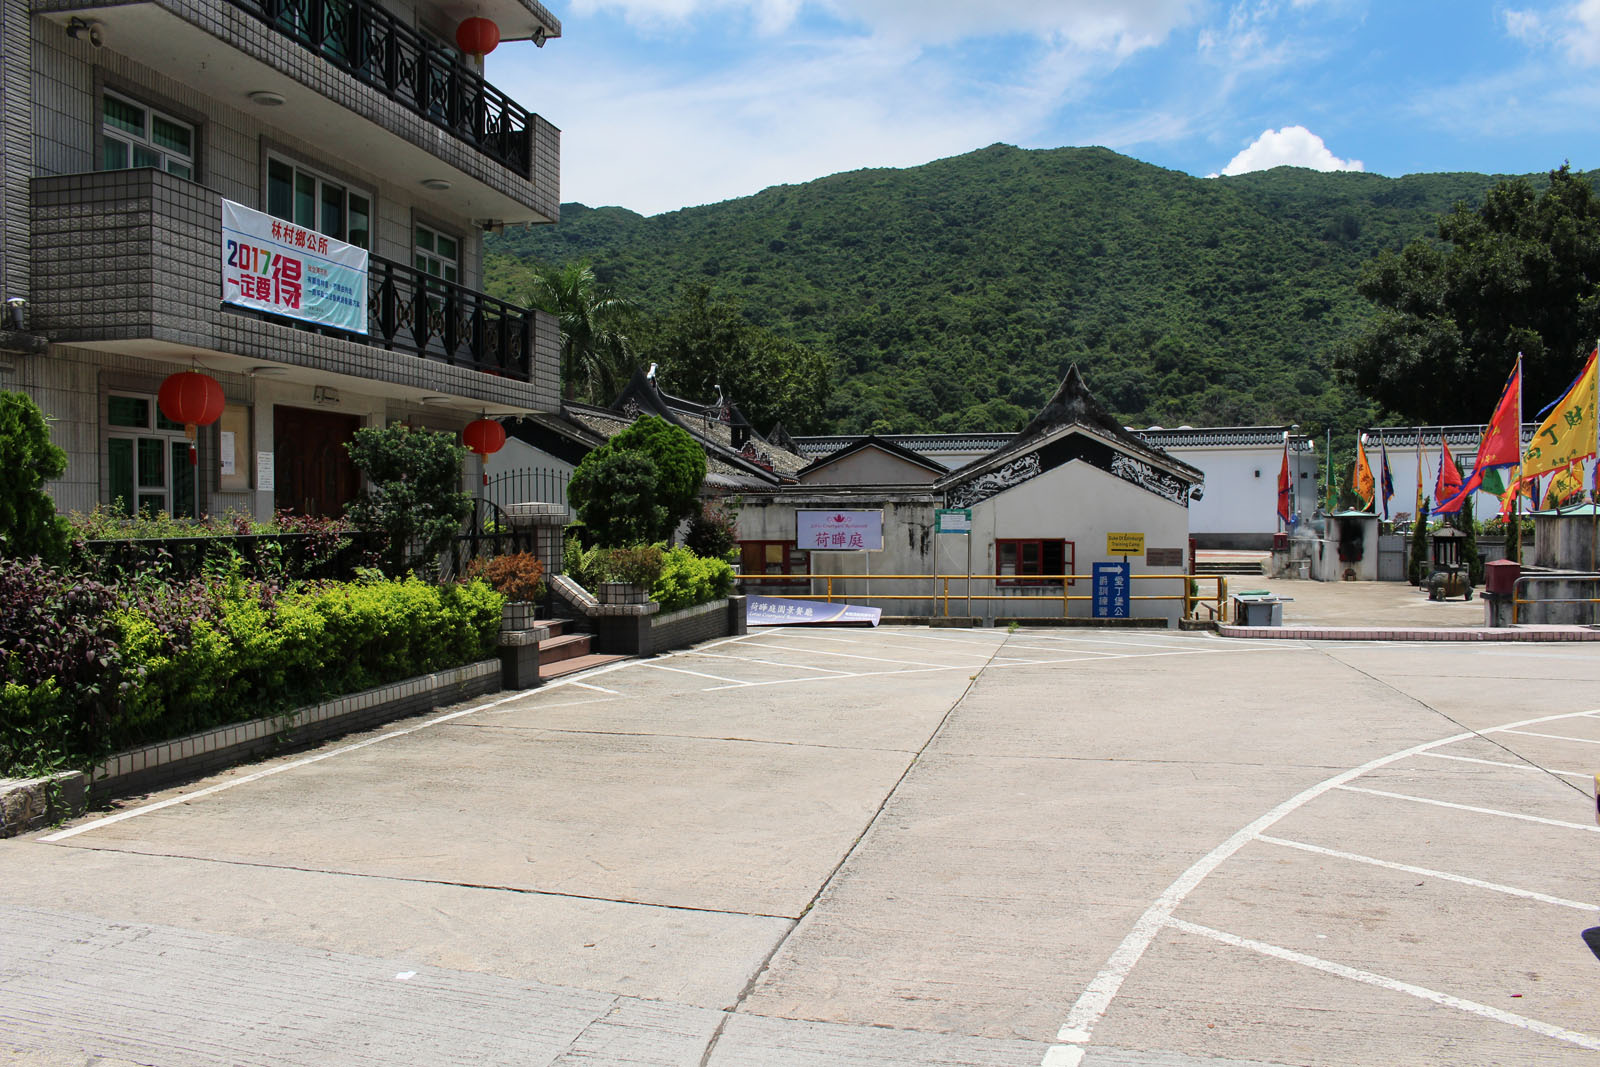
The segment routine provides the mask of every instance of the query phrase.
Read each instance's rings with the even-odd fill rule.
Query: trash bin
[[[1282,604],[1284,599],[1276,596],[1267,591],[1241,591],[1230,596],[1234,625],[1282,627]]]

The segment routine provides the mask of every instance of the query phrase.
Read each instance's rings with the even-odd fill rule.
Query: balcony
[[[220,145],[237,136],[281,138],[309,156],[345,162],[376,178],[402,184],[419,207],[445,217],[497,223],[554,222],[560,215],[560,131],[488,84],[450,50],[432,42],[371,0],[33,0],[31,7],[73,48],[102,66],[115,54],[173,79],[234,112],[244,121],[223,113],[201,135],[201,143]],[[554,20],[530,14],[523,0],[483,0],[505,27],[520,9],[523,35]],[[72,19],[93,21],[103,45],[99,52],[67,34]]]
[[[435,45],[372,0],[230,0],[234,5],[434,125],[446,131],[525,178],[532,177],[532,114],[460,62],[454,51]]]
[[[370,256],[367,305],[368,335],[337,330],[221,304],[221,197],[203,186],[150,168],[36,178],[31,182],[34,294],[29,309],[33,327],[56,343],[180,363],[199,356],[216,368],[248,371],[267,364],[291,380],[336,385],[389,396],[457,400],[459,407],[503,413],[554,409],[558,402],[558,331],[551,317],[430,276],[404,263]]]

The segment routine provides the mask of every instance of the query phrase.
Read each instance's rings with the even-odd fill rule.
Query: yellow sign
[[[1145,536],[1143,532],[1108,532],[1107,537],[1107,555],[1142,555],[1145,550],[1144,540]]]

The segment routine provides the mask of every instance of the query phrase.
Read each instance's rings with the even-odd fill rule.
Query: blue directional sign
[[[1130,614],[1131,567],[1126,561],[1116,562],[1094,562],[1093,567],[1093,605],[1092,618],[1128,618]]]

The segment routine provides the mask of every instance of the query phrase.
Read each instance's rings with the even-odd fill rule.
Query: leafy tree
[[[1418,585],[1428,577],[1430,566],[1428,555],[1428,525],[1429,503],[1424,499],[1422,506],[1413,523],[1408,570],[1408,578],[1411,584]]]
[[[44,481],[61,476],[66,466],[66,452],[51,442],[45,416],[26,394],[0,391],[0,556],[18,558],[38,556],[51,561],[63,558],[67,541],[67,523],[56,514],[53,500],[43,488]]]
[[[1506,180],[1492,188],[1476,210],[1461,202],[1437,223],[1439,243],[1418,238],[1398,253],[1384,253],[1363,273],[1358,290],[1380,310],[1377,318],[1338,358],[1338,364],[1362,391],[1390,409],[1419,422],[1449,422],[1488,416],[1518,351],[1524,355],[1524,395],[1531,398],[1559,395],[1600,333],[1600,200],[1589,180],[1563,167],[1550,173],[1547,187],[1540,193],[1525,179]]]
[[[462,468],[467,452],[452,433],[413,429],[403,424],[358,429],[348,447],[354,462],[368,480],[368,488],[348,506],[349,518],[362,528],[384,532],[388,540],[387,570],[396,577],[408,570],[431,573],[472,509],[472,497],[461,489]]]
[[[718,384],[760,431],[780,422],[803,431],[820,427],[831,386],[831,362],[821,353],[748,322],[735,301],[714,299],[709,284],[694,284],[683,290],[676,305],[649,330],[639,347],[660,364],[660,378],[669,391],[695,398],[708,398]]]
[[[705,453],[688,433],[656,416],[645,416],[585,457],[575,471],[567,493],[581,521],[597,546],[610,547],[669,540],[679,523],[699,510],[698,493],[707,471]]]
[[[1461,549],[1464,561],[1468,569],[1469,581],[1475,586],[1482,585],[1485,574],[1485,564],[1479,554],[1477,543],[1477,524],[1474,519],[1472,494],[1468,494],[1458,515],[1458,520],[1465,535]]]
[[[632,315],[632,307],[599,282],[587,262],[578,262],[560,266],[534,266],[527,296],[530,305],[558,319],[561,341],[561,369],[564,398],[605,405],[615,398],[632,373],[635,363],[632,345],[626,331]]]

